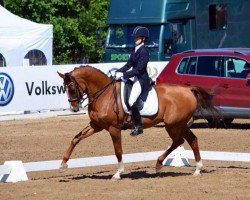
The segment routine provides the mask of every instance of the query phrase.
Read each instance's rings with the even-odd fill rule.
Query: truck
[[[173,54],[187,50],[213,48],[250,47],[250,0],[158,0],[110,0],[110,5],[106,22],[108,27],[103,58],[103,62],[122,62],[127,61],[130,52],[134,45],[134,39],[132,36],[133,29],[137,26],[144,26],[148,28],[150,32],[150,36],[146,45],[150,55],[150,61],[166,61],[170,59]]]

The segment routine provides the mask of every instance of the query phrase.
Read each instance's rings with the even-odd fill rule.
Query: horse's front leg
[[[81,140],[90,136],[97,132],[101,131],[102,130],[101,128],[94,125],[90,123],[88,126],[87,126],[79,133],[73,138],[68,147],[63,156],[63,160],[62,160],[60,168],[60,172],[64,172],[68,167],[67,162],[69,159],[75,147]]]
[[[122,155],[123,151],[122,151],[121,134],[121,130],[118,129],[113,127],[110,127],[109,130],[109,132],[111,136],[113,143],[115,152],[118,162],[118,168],[117,172],[113,175],[112,179],[117,180],[121,179],[120,175],[121,175],[122,172],[124,172],[124,165],[122,159]]]

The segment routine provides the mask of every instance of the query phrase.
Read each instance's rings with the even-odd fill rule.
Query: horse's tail
[[[209,113],[206,113],[210,116],[208,118],[212,118],[215,122],[220,120],[222,118],[220,113],[212,104],[212,102],[213,94],[210,94],[203,89],[203,88],[197,86],[193,86],[192,85],[191,90],[196,98],[198,105],[197,109],[200,111],[203,118],[205,118],[207,117],[204,117],[205,113],[204,115],[203,109],[204,109]]]

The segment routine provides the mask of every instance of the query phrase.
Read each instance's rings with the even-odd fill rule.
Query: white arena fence
[[[59,65],[43,66],[9,67],[2,67],[0,73],[0,115],[17,114],[22,114],[26,112],[49,110],[57,110],[68,109],[69,105],[67,99],[67,94],[66,96],[62,80],[57,73],[57,71],[64,73],[68,72],[81,65],[82,64],[76,64],[72,65]],[[150,62],[148,65],[148,71],[150,76],[154,81],[167,64],[167,61],[164,62]],[[109,71],[117,70],[126,63],[104,63],[100,64],[88,64],[101,70],[106,74],[110,76]],[[87,101],[84,103],[87,104]]]
[[[106,165],[117,164],[117,159],[115,155],[108,155],[110,156],[92,157],[73,159],[69,159],[68,164],[69,168],[75,168],[86,167]],[[203,160],[210,160],[225,161],[246,162],[250,162],[250,153],[223,152],[215,151],[201,151],[201,156]],[[123,154],[123,162],[126,163],[140,162],[151,161],[156,161],[157,159],[164,151],[155,151],[153,152],[146,152],[127,154]],[[38,171],[53,170],[59,169],[61,160],[56,160],[52,161],[46,161],[36,162],[24,163],[24,165],[26,172]],[[183,157],[189,159],[194,159],[193,152],[192,150],[185,150]],[[173,158],[174,152],[167,157],[169,158]]]
[[[23,163],[20,161],[7,161],[4,165],[0,165],[0,182],[15,182],[28,180],[27,172],[41,171],[52,170],[58,170],[60,166],[61,160],[52,160],[50,161],[46,161]],[[68,167],[71,168],[89,167],[94,166],[99,166],[106,165],[117,164],[117,160],[114,154],[109,156],[93,157],[80,158],[76,159],[70,159],[68,162]],[[250,153],[223,152],[215,151],[201,151],[201,156],[203,160],[233,161],[238,162],[250,162]],[[167,157],[163,163],[166,165],[177,166],[184,166],[189,164],[187,159],[194,159],[193,152],[190,150],[186,150],[185,151],[183,147],[179,147],[174,151]],[[147,152],[128,154],[123,154],[123,159],[124,163],[128,163],[149,161],[153,161],[157,160],[158,156],[164,152],[162,151],[155,151],[153,152]],[[171,162],[175,162],[175,165],[171,165]],[[181,161],[183,163],[177,163]]]

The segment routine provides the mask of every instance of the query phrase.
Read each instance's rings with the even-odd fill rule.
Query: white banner
[[[6,114],[17,113],[25,111],[55,110],[58,109],[68,109],[69,105],[63,84],[63,80],[58,76],[57,71],[64,73],[72,71],[76,67],[80,66],[80,63],[75,65],[63,65],[41,66],[19,67],[6,67],[0,68],[0,115]],[[166,66],[167,62],[150,62],[148,65],[148,71],[152,79],[155,80],[156,78],[163,69]],[[90,64],[90,65],[99,69],[105,73],[110,76],[109,72],[117,69],[124,65],[124,63],[104,63],[100,64]]]

